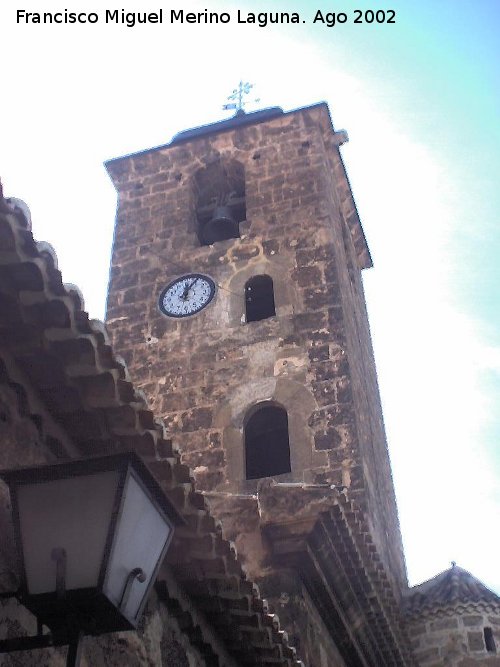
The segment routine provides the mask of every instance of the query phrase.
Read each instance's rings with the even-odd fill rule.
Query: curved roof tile
[[[411,588],[406,596],[405,603],[406,613],[410,615],[416,615],[425,611],[433,611],[443,607],[473,604],[486,604],[500,607],[500,598],[469,572],[453,563],[450,568],[431,579]]]

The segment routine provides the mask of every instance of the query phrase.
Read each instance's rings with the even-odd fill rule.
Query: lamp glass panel
[[[117,470],[92,474],[83,475],[20,486],[17,491],[21,536],[28,591],[31,595],[56,591],[56,563],[52,556],[53,548],[64,548],[67,554],[66,573],[66,590],[96,587],[101,566],[119,478]]]
[[[147,577],[143,584],[134,578],[127,604],[121,611],[129,619],[135,619],[166,542],[171,532],[171,526],[155,506],[135,477],[131,474],[127,480],[124,491],[125,495],[122,510],[115,533],[115,542],[112,549],[103,591],[115,605],[119,606],[130,572],[136,568],[141,568]]]

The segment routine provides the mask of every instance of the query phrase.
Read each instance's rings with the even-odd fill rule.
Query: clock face
[[[213,280],[207,276],[201,274],[191,273],[180,277],[171,282],[168,286],[163,289],[159,298],[159,307],[162,313],[170,317],[180,318],[190,316],[197,313],[210,303],[214,296],[215,292],[215,284]]]

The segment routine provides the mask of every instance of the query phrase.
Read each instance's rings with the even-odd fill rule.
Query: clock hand
[[[194,280],[191,284],[189,288],[190,290],[196,282],[201,278],[199,276],[194,279]]]
[[[199,279],[199,276],[198,276],[188,285],[186,285],[186,286],[181,297],[183,300],[187,300],[188,295],[189,291],[193,286]]]

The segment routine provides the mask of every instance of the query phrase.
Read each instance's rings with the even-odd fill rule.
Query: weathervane
[[[244,100],[244,96],[249,94],[254,85],[247,82],[240,81],[237,88],[233,90],[231,95],[227,98],[230,102],[223,105],[223,110],[229,110],[236,109],[236,115],[245,113],[244,108],[246,101]],[[252,102],[259,102],[261,99],[256,99]]]

